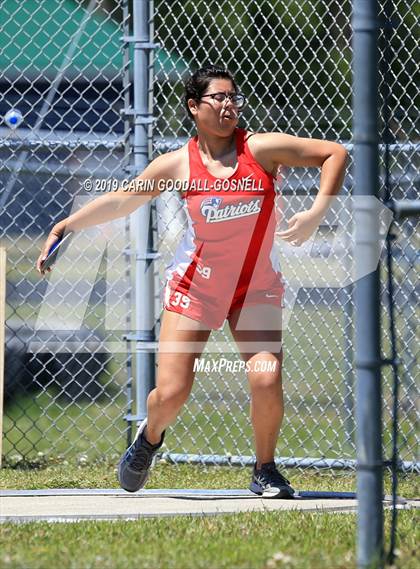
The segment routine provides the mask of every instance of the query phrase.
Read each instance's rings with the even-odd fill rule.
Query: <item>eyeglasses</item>
[[[246,101],[246,97],[242,94],[234,93],[217,92],[215,93],[210,93],[202,96],[201,98],[210,97],[218,102],[223,103],[228,97],[232,101],[233,105],[235,105],[238,109],[242,109],[245,105]]]

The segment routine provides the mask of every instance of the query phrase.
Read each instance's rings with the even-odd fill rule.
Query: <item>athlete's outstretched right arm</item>
[[[120,188],[116,191],[105,194],[90,202],[74,213],[54,225],[46,240],[36,263],[36,268],[42,274],[46,273],[41,268],[41,264],[54,244],[61,239],[65,232],[75,232],[96,225],[129,215],[142,205],[150,201],[162,192],[166,181],[172,178],[176,169],[176,163],[178,159],[175,152],[170,152],[153,160],[140,175],[125,186]],[[148,186],[144,182],[152,183],[153,191],[145,191],[142,187],[142,181],[144,189]]]

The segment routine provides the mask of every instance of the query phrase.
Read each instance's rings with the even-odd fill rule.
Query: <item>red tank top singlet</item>
[[[166,278],[171,287],[184,292],[190,291],[208,300],[223,297],[229,301],[239,294],[246,294],[248,290],[272,290],[282,286],[280,266],[273,247],[274,233],[276,225],[274,177],[263,169],[251,154],[246,140],[247,132],[239,127],[235,132],[236,137],[237,165],[235,172],[227,178],[218,178],[212,175],[204,165],[199,152],[197,135],[188,141],[190,175],[188,189],[181,194],[188,222],[187,230],[177,249],[171,264],[165,270]]]

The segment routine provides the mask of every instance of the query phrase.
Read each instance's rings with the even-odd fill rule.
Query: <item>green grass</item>
[[[123,395],[116,397],[113,402],[81,402],[71,405],[65,400],[56,400],[54,392],[49,391],[17,398],[7,409],[7,413],[4,419],[4,429],[7,434],[4,441],[3,451],[7,457],[17,453],[25,457],[34,457],[39,452],[56,455],[73,455],[86,454],[90,457],[108,454],[118,440],[117,450],[122,450],[126,442],[124,434],[126,424],[123,418],[126,400]]]
[[[104,568],[115,569],[130,567],[142,569],[281,569],[355,569],[355,553],[356,517],[352,514],[322,514],[303,512],[253,512],[204,518],[191,516],[156,519],[145,519],[132,522],[86,522],[67,524],[31,523],[22,525],[6,524],[1,525],[2,549],[0,564],[1,568],[42,569],[59,565],[64,569]],[[100,463],[83,467],[62,464],[36,470],[3,469],[1,487],[6,488],[20,488],[89,487],[116,488],[114,464]],[[158,464],[153,472],[147,488],[246,488],[249,482],[250,468],[203,467],[188,465],[177,466]],[[342,472],[322,472],[287,470],[286,474],[298,490],[355,491],[355,475]],[[398,561],[396,568],[417,569],[416,548],[419,537],[417,514],[413,511],[401,511],[399,515]],[[406,475],[400,479],[399,494],[407,498],[419,496],[418,476]],[[389,531],[390,513],[385,512],[385,532]],[[389,477],[386,476],[385,492],[389,492]]]
[[[119,455],[112,460],[86,462],[78,460],[68,461],[48,461],[38,462],[38,468],[2,468],[1,473],[0,488],[23,489],[50,488],[117,488],[116,467]],[[246,467],[209,466],[180,464],[176,465],[159,462],[152,471],[147,488],[244,488],[248,487],[251,469]],[[354,472],[347,471],[284,469],[285,476],[290,479],[296,490],[331,491],[347,491],[354,492],[356,488],[356,477]],[[413,474],[399,474],[398,494],[406,498],[420,498],[420,477]],[[391,494],[391,479],[389,473],[384,473],[384,494]]]
[[[351,569],[355,567],[355,542],[356,520],[354,515],[293,512],[248,513],[199,518],[189,516],[172,518],[141,520],[134,522],[85,522],[70,524],[31,523],[19,526],[8,524],[2,525],[2,538],[3,546],[0,561],[3,568],[40,569],[55,567],[78,569],[90,568],[114,569],[135,567],[139,569],[261,569],[283,568],[294,569]],[[401,512],[399,518],[400,541],[399,545],[400,555],[396,568],[413,569],[418,568],[416,555],[419,533],[413,512]],[[389,512],[384,519],[389,524]]]
[[[92,403],[81,401],[70,406],[67,400],[57,399],[53,391],[18,396],[7,406],[4,421],[3,451],[5,455],[20,454],[25,457],[34,457],[39,452],[55,455],[62,454],[69,458],[84,454],[90,459],[123,451],[126,443],[126,424],[123,418],[126,410],[126,395],[120,395],[111,401],[105,397]],[[253,455],[253,439],[245,384],[242,392],[235,392],[239,384],[232,385],[233,393],[230,398],[218,399],[207,395],[206,391],[211,389],[209,380],[201,381],[197,379],[196,396],[201,403],[190,401],[168,432],[166,440],[166,450],[175,452]],[[302,457],[355,458],[351,440],[347,439],[340,418],[331,406],[323,410],[312,397],[302,394],[302,398],[286,398],[285,417],[276,454],[283,457]],[[405,440],[406,448],[415,448],[415,433],[409,420],[400,423],[400,437]],[[384,439],[387,443],[386,454],[390,453],[389,437],[390,429],[384,431]],[[401,447],[401,458],[408,460],[413,458]],[[297,413],[293,411],[297,407],[301,410]]]

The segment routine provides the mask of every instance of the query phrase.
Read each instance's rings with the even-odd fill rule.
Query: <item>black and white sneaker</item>
[[[140,425],[137,431],[134,441],[126,451],[119,462],[118,469],[118,479],[121,487],[129,492],[135,492],[144,487],[146,482],[157,451],[162,446],[165,434],[164,430],[160,443],[153,445],[149,443],[143,435],[147,422],[146,418]]]
[[[277,498],[290,499],[294,497],[294,489],[290,486],[290,482],[278,472],[274,461],[272,462],[262,464],[260,470],[256,470],[256,463],[254,466],[250,490],[264,498]]]

